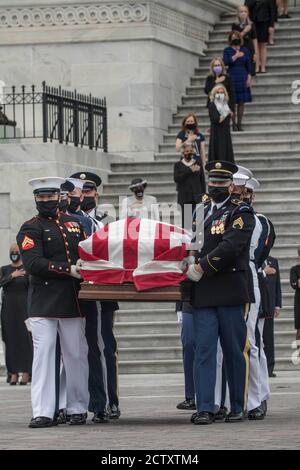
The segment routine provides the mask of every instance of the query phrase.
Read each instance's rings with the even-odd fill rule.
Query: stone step
[[[157,322],[153,321],[147,322],[120,322],[115,324],[117,335],[133,335],[137,334],[141,335],[160,334],[180,334],[180,326],[176,319],[175,321],[171,321]]]
[[[128,348],[132,347],[136,348],[157,347],[180,347],[180,333],[172,334],[142,334],[138,334],[128,335],[130,334],[121,335],[116,329],[116,337],[118,344],[118,348]]]
[[[252,87],[251,87],[254,97],[258,95],[264,95],[271,92],[274,94],[289,93],[291,94],[294,90],[292,87],[292,82],[271,84],[267,83],[259,83],[255,77],[252,83]],[[191,85],[186,88],[186,95],[190,97],[194,97],[203,96],[207,97],[204,90],[205,82],[205,78],[200,85]]]
[[[246,111],[258,111],[260,110],[267,114],[270,111],[278,112],[278,116],[280,116],[280,112],[283,107],[287,111],[291,110],[300,113],[300,107],[292,103],[290,98],[286,100],[279,100],[275,102],[273,100],[269,100],[265,99],[260,101],[255,101],[246,104]],[[203,112],[206,110],[207,113],[207,108],[206,101],[204,101],[203,104],[199,104],[179,105],[178,108],[178,113],[184,113],[186,114],[191,112],[196,114],[202,111]]]
[[[298,220],[290,220],[288,224],[284,221],[285,222],[277,222],[276,225],[276,231],[281,234],[288,234],[291,232],[296,232],[300,233],[300,221]]]
[[[276,231],[276,242],[278,242],[280,244],[292,244],[290,243],[296,244],[298,243],[299,245],[299,236],[300,232],[298,228],[291,228],[290,231],[290,233],[283,234]],[[294,229],[294,233],[293,231]]]
[[[119,370],[120,374],[164,374],[166,373],[171,374],[183,373],[182,360],[176,359],[172,360],[159,360],[137,361],[119,361]]]
[[[268,54],[272,54],[274,49],[279,51],[282,49],[288,50],[291,46],[297,48],[295,49],[300,49],[300,35],[295,31],[294,33],[288,36],[282,35],[280,36],[276,34],[275,46],[269,47],[268,50]],[[214,56],[219,54],[215,54],[215,51],[221,51],[223,56],[223,51],[226,46],[226,42],[224,42],[224,37],[219,37],[219,33],[215,34],[211,32],[211,38],[209,41],[209,46],[205,52],[207,54]],[[298,32],[300,33],[300,28]],[[288,46],[287,44],[288,41]]]
[[[281,344],[276,344],[275,347],[275,354],[276,358],[278,356],[281,358],[291,359],[293,354],[295,353],[295,348],[293,348],[289,345]]]
[[[300,33],[300,19],[294,19],[290,20],[280,20],[280,23],[276,27],[276,35],[277,39],[283,38],[287,40],[289,39],[289,35],[294,36],[298,36]],[[225,35],[225,43],[227,45],[228,35],[231,31],[231,22],[225,23],[221,22],[214,26],[214,30],[209,34],[211,34],[210,39],[214,39],[219,38],[223,40]]]
[[[266,141],[271,140],[273,141],[278,138],[278,130],[267,130],[260,128],[259,131],[252,130],[252,131],[246,129],[242,132],[232,132],[231,137],[234,145],[240,143],[255,141]],[[291,142],[295,141],[300,143],[299,138],[298,140],[299,132],[300,131],[291,129],[293,130],[285,130],[281,135],[285,142],[289,141]],[[171,144],[175,145],[177,134],[170,133],[163,136],[163,142],[166,144]],[[204,134],[206,140],[209,140],[209,135],[206,131]]]
[[[281,120],[280,118],[278,121],[270,120],[262,121],[260,120],[251,122],[247,121],[247,115],[243,122],[243,127],[245,131],[261,131],[262,129],[266,132],[273,131],[281,132],[290,131],[299,132],[300,126],[300,120],[298,119],[292,120],[294,119]],[[200,126],[200,130],[203,134],[210,126],[210,122],[208,118],[202,118],[199,124]],[[169,134],[175,134],[176,137],[181,130],[181,126],[178,122],[178,124],[169,125]],[[234,135],[234,133],[231,134]]]
[[[250,147],[253,152],[255,150],[260,151],[262,150],[270,152],[275,148],[284,152],[284,151],[294,149],[300,151],[300,141],[295,133],[295,137],[289,139],[285,139],[285,137],[280,135],[279,138],[269,139],[255,139],[255,135],[249,136],[243,140],[243,136],[240,137],[238,136],[235,142],[234,147],[234,151],[245,150]],[[167,153],[174,152],[175,142],[172,144],[165,144],[163,143],[159,145],[159,153]],[[241,139],[240,141],[237,139]]]
[[[275,344],[280,344],[293,345],[291,344],[295,341],[295,337],[296,335],[294,330],[289,330],[291,331],[275,332],[277,331],[274,332]]]
[[[272,119],[275,121],[278,119],[285,119],[289,120],[293,119],[298,120],[300,115],[300,111],[299,107],[294,105],[294,109],[289,109],[287,110],[283,109],[279,111],[268,109],[265,110],[264,115],[268,121]],[[249,107],[248,104],[245,109],[245,113],[243,122],[246,126],[249,122],[258,121],[262,116],[262,110],[255,110],[249,103]],[[197,117],[201,126],[202,120],[207,122],[208,118],[208,109],[204,106],[194,113]],[[173,117],[173,125],[181,125],[183,119],[186,115],[188,111],[184,110],[176,113]]]
[[[300,37],[297,41],[297,45],[293,48],[290,47],[289,37],[286,42],[282,41],[278,43],[278,42],[273,46],[268,48],[268,59],[272,57],[280,57],[284,55],[291,57],[299,55],[300,41]],[[216,57],[221,56],[222,58],[223,52],[225,47],[227,47],[221,40],[216,42],[210,42],[207,48],[203,50],[205,56],[212,57]],[[202,55],[199,59],[202,60]]]
[[[122,348],[118,350],[120,362],[127,361],[138,361],[161,360],[182,360],[182,349],[179,345],[179,347],[159,347],[137,348]]]
[[[288,255],[293,256],[296,258],[297,258],[297,249],[299,245],[297,244],[277,244],[275,241],[275,244],[273,248],[272,249],[272,254],[275,258],[279,256],[277,255],[284,255],[284,256]]]
[[[278,63],[272,63],[270,59],[270,64],[268,61],[267,69],[267,73],[263,74],[259,74],[261,75],[265,75],[267,77],[273,74],[274,73],[284,73],[284,70],[288,67],[290,72],[295,73],[293,74],[299,73],[300,67],[300,62],[298,61],[289,60],[287,64],[285,60],[283,64],[278,61]],[[206,58],[201,60],[201,65],[195,69],[195,75],[199,75],[206,74],[206,76],[209,72],[209,66],[210,62],[209,58]]]
[[[121,310],[117,311],[115,323],[116,324],[123,322],[140,322],[163,321],[169,321],[174,322],[177,318],[175,310],[175,305],[170,309],[157,309],[154,302],[153,308],[149,309],[149,303],[148,308],[143,310],[137,307],[133,309]]]
[[[291,331],[294,329],[294,319],[292,318],[280,318],[280,317],[276,319],[274,323],[274,331],[280,333],[280,332]]]
[[[276,72],[272,70],[272,73],[260,74],[256,75],[253,79],[253,86],[254,91],[258,86],[270,86],[271,84],[280,85],[291,86],[294,81],[298,79],[298,74],[293,71],[288,72],[284,72],[280,71]],[[196,86],[204,88],[206,80],[209,70],[207,69],[201,73],[197,72],[191,79],[191,86]]]
[[[276,358],[275,372],[278,371],[292,371],[296,373],[300,371],[300,362],[299,357],[297,360],[298,354],[295,350],[294,354],[295,360],[294,358],[295,362],[294,364],[291,359],[287,358],[279,358],[281,357]]]
[[[280,91],[282,92],[275,93],[271,86],[268,92],[264,92],[252,90],[252,96],[253,102],[251,106],[258,104],[267,100],[271,100],[275,105],[280,102],[286,101],[286,103],[291,103],[292,95],[292,90]],[[197,95],[191,95],[187,94],[182,97],[182,104],[191,106],[200,105],[206,105],[207,101],[207,95],[204,93]],[[299,93],[296,97],[299,98]]]

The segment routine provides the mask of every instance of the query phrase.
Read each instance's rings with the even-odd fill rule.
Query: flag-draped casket
[[[128,218],[107,224],[90,237],[79,244],[79,254],[82,261],[81,275],[84,281],[96,283],[115,284],[133,283],[138,291],[153,289],[158,287],[179,285],[185,278],[186,269],[183,261],[187,254],[187,250],[191,240],[189,234],[184,230],[175,226],[148,219]]]

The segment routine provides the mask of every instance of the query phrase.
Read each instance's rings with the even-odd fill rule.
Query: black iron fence
[[[13,86],[10,91],[5,90],[0,97],[0,126],[2,130],[0,138],[7,139],[41,138],[45,142],[54,140],[66,144],[73,143],[77,148],[86,146],[91,149],[108,151],[107,132],[107,113],[106,100],[93,97],[92,95],[85,95],[65,90],[61,88],[50,87],[43,82],[41,90],[37,90],[35,86],[28,87],[22,86],[19,90]]]

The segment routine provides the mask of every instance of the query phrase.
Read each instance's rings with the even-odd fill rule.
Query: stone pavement
[[[183,449],[190,450],[213,449],[300,449],[300,375],[296,372],[281,372],[276,379],[272,379],[272,395],[269,405],[268,417],[262,422],[246,422],[239,424],[214,424],[210,426],[195,426],[189,423],[190,413],[176,410],[176,403],[183,398],[183,376],[178,374],[158,375],[129,375],[120,377],[120,387],[122,416],[120,420],[106,425],[94,425],[90,422],[84,427],[71,427],[67,425],[33,431],[27,427],[31,415],[30,406],[30,387],[11,387],[4,382],[4,378],[0,378],[0,449],[108,449],[117,450],[136,449],[170,450]]]

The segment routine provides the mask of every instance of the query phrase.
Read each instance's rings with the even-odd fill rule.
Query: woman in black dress
[[[251,76],[255,76],[256,72],[256,62],[258,55],[258,45],[257,38],[256,29],[255,25],[251,21],[249,15],[249,9],[245,6],[239,6],[237,12],[237,21],[232,24],[232,31],[236,31],[240,32],[244,43],[244,47],[248,49],[251,63]]]
[[[213,88],[217,85],[222,84],[226,88],[229,98],[229,106],[232,112],[236,111],[235,110],[235,94],[233,82],[229,76],[226,72],[225,66],[223,60],[223,59],[216,57],[211,61],[210,68],[210,72],[206,79],[206,82],[204,91],[208,95],[207,104],[209,108],[210,100],[209,96]]]
[[[266,73],[267,51],[267,46],[269,39],[269,28],[274,28],[275,20],[275,14],[273,2],[272,0],[245,0],[245,6],[247,6],[249,10],[251,20],[254,22],[256,29],[257,33],[258,47],[258,55],[256,65],[256,73]]]
[[[234,163],[234,157],[230,129],[230,120],[232,113],[228,105],[228,95],[226,89],[223,85],[218,85],[212,90],[210,99],[209,112],[211,124],[210,135],[209,155],[208,159],[209,161],[218,160],[228,161]]]
[[[16,385],[19,371],[23,373],[20,384],[24,385],[28,383],[30,373],[32,364],[32,342],[31,337],[26,327],[25,322],[27,318],[28,277],[23,268],[18,245],[13,244],[10,249],[10,257],[12,264],[0,267],[0,285],[3,289],[2,298],[1,319],[2,339],[5,344],[5,358],[7,370],[10,377],[10,385]]]
[[[176,183],[177,195],[177,203],[181,206],[182,214],[182,227],[184,224],[184,211],[189,209],[185,205],[189,205],[191,210],[190,214],[191,216],[197,204],[201,202],[202,196],[206,192],[204,173],[204,169],[195,152],[195,149],[192,142],[187,141],[182,144],[181,149],[182,155],[180,161],[176,162],[174,166],[174,182]]]
[[[296,339],[299,343],[298,345],[300,349],[300,264],[295,266],[290,269],[290,282],[291,286],[295,291],[294,306],[294,310],[295,328],[297,331],[296,335]]]

